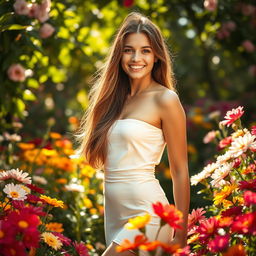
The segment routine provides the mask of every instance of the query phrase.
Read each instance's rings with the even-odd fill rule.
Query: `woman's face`
[[[144,33],[130,33],[126,38],[124,42],[124,49],[122,54],[121,65],[124,71],[129,77],[131,79],[141,79],[146,78],[151,76],[151,72],[155,62],[156,58],[152,49],[149,41],[147,37]]]

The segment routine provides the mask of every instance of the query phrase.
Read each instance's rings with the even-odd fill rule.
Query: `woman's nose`
[[[134,51],[133,55],[132,56],[132,60],[134,61],[138,61],[140,59],[140,55],[139,52]]]

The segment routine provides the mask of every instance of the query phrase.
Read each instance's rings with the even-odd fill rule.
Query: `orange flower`
[[[163,221],[167,223],[172,227],[176,229],[178,229],[176,228],[182,229],[182,228],[178,223],[182,222],[182,218],[183,216],[182,212],[177,209],[173,204],[168,204],[164,205],[160,202],[156,202],[158,203],[152,204],[154,211]]]
[[[161,245],[161,242],[157,241],[152,241],[154,242],[149,242],[139,246],[139,249],[146,251],[150,251],[154,250]]]
[[[124,240],[121,244],[121,245],[116,247],[116,251],[118,252],[122,252],[124,251],[137,249],[138,247],[146,243],[147,242],[147,238],[143,235],[137,235],[134,240],[134,243],[131,243],[128,239],[124,239]]]
[[[189,244],[194,243],[197,239],[198,241],[198,239],[200,235],[197,233],[195,234],[194,234],[188,238],[187,243]]]
[[[34,149],[35,145],[32,143],[17,143],[18,147],[22,149],[23,150],[27,150]]]
[[[61,134],[54,132],[50,132],[50,137],[53,139],[60,139],[62,137]]]
[[[64,202],[60,200],[54,199],[56,198],[51,198],[47,196],[43,195],[41,195],[40,198],[41,199],[45,202],[49,204],[50,205],[54,206],[55,207],[59,207],[63,208],[64,206]]]
[[[214,200],[214,204],[217,205],[223,202],[223,200],[231,194],[233,190],[235,190],[237,187],[237,185],[233,184],[232,185],[228,185],[224,186],[224,188],[219,192],[215,194],[215,196],[213,200]]]
[[[146,213],[146,214],[142,216],[138,216],[133,218],[130,218],[128,222],[125,226],[126,229],[139,229],[145,227],[145,225],[149,222],[151,218],[150,214]]]
[[[60,233],[64,231],[63,226],[63,225],[64,224],[55,222],[51,222],[47,224],[46,225],[46,229],[47,231],[58,232]]]
[[[60,184],[67,184],[68,180],[67,182],[67,179],[63,178],[58,178],[60,179],[56,179],[56,182]]]
[[[242,244],[237,244],[235,245],[234,245],[228,249],[226,253],[223,253],[223,256],[246,256],[246,253]]]

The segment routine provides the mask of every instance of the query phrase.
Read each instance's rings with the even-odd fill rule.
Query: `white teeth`
[[[131,68],[136,69],[140,69],[144,67],[145,66],[130,66]]]

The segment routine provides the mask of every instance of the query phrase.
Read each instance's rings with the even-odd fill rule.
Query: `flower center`
[[[22,228],[27,228],[29,226],[28,222],[22,220],[18,222],[18,226]]]
[[[0,238],[1,240],[4,236],[4,233],[1,229],[0,231]]]
[[[17,191],[12,191],[10,194],[12,198],[18,198],[19,197],[19,193],[15,192]]]

